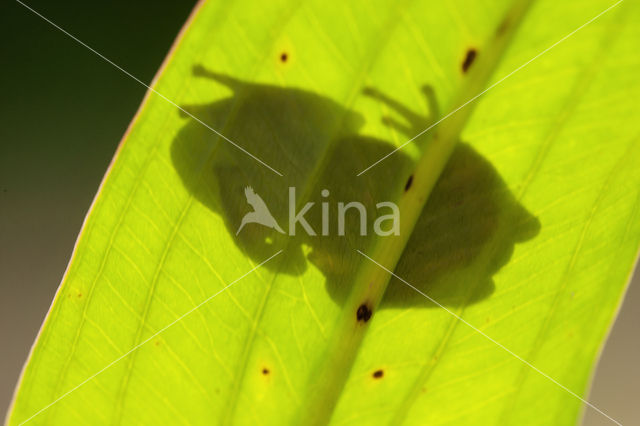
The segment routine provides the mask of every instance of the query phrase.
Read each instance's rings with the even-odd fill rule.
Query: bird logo
[[[251,223],[257,223],[273,229],[283,234],[285,233],[280,227],[270,212],[262,198],[249,186],[244,191],[247,202],[253,207],[253,211],[246,214],[242,219],[240,226],[237,231],[236,234],[237,236],[245,225]]]

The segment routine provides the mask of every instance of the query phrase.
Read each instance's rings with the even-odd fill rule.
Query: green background
[[[14,1],[10,0],[0,5],[0,25],[2,50],[0,93],[2,97],[0,136],[0,337],[0,414],[3,418],[21,368],[62,276],[84,216],[120,138],[138,106],[145,91],[143,87],[72,40]],[[28,4],[145,82],[150,82],[193,4],[189,1],[159,2],[88,2],[71,1],[49,2],[32,0]],[[623,423],[636,424],[640,417],[634,396],[640,394],[640,367],[637,362],[640,346],[634,326],[640,319],[640,285],[636,279],[606,348],[589,401]],[[605,420],[591,410],[587,410],[585,424],[605,424]]]

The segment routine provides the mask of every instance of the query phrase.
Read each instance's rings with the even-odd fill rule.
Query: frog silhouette
[[[174,139],[171,149],[172,161],[186,188],[214,214],[219,215],[239,248],[257,264],[280,249],[284,251],[281,262],[264,265],[282,274],[300,275],[310,267],[316,267],[325,277],[327,293],[340,305],[347,295],[361,258],[354,249],[366,250],[373,238],[383,238],[372,232],[371,224],[378,213],[377,203],[399,199],[411,174],[415,160],[400,150],[361,176],[355,177],[364,168],[390,153],[395,148],[391,142],[361,133],[365,121],[362,115],[327,97],[302,89],[247,82],[196,65],[193,76],[210,80],[219,98],[207,104],[181,106],[187,111],[281,173],[276,174],[183,112],[185,124]],[[424,208],[396,270],[399,275],[444,305],[468,304],[489,296],[494,288],[492,276],[508,261],[516,244],[534,237],[539,231],[539,222],[515,199],[490,163],[467,144],[460,142]],[[426,85],[422,90],[430,117],[422,116],[374,88],[366,88],[363,93],[372,105],[389,112],[379,118],[391,133],[409,139],[428,127],[439,114],[433,91]],[[428,300],[399,282],[392,282],[387,289],[381,307],[433,306]],[[252,211],[244,194],[248,186],[268,208],[273,226],[257,223],[244,223],[243,218]],[[281,232],[291,215],[309,202],[315,206],[304,215],[315,235],[304,232]],[[339,203],[358,202],[363,206],[369,232],[362,233],[362,213],[353,208],[343,216],[344,235],[338,235],[340,215],[335,214],[335,206]],[[292,211],[289,188],[295,188],[296,197]],[[227,89],[228,96],[219,97],[220,89]],[[334,214],[324,214],[323,205]]]

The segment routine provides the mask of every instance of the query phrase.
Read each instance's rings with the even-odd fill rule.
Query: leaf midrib
[[[335,380],[322,385],[304,411],[316,413],[314,424],[324,424],[329,422],[344,384],[362,344],[362,340],[367,330],[367,325],[354,325],[352,313],[364,300],[372,304],[372,311],[376,312],[391,275],[364,259],[350,295],[349,295],[332,341],[328,347],[326,360],[322,364],[323,371],[322,378],[336,377],[335,371],[340,371],[342,381]],[[411,192],[402,194],[399,206],[403,215],[409,214],[409,226],[404,228],[405,233],[410,235],[419,215],[438,177],[452,152],[460,132],[471,115],[472,106],[467,108],[438,129],[439,133],[443,135],[441,140],[431,139],[431,145],[437,144],[426,150],[414,170],[415,182]],[[485,45],[485,57],[482,56],[458,91],[460,95],[454,101],[465,102],[486,87],[489,79],[503,55],[513,36],[527,12],[531,1],[527,0],[520,1],[515,0],[505,13],[506,27],[502,33],[496,33],[493,38],[489,38]],[[408,241],[405,236],[388,244],[379,238],[372,241],[372,257],[393,271]],[[495,50],[491,54],[490,46]],[[345,347],[351,348],[349,353]],[[436,154],[432,159],[430,154]]]

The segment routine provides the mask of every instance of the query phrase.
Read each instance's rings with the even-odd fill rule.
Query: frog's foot
[[[363,94],[373,98],[381,102],[400,115],[406,122],[406,124],[395,118],[389,115],[383,116],[381,120],[383,124],[396,130],[411,138],[417,135],[430,125],[434,120],[433,118],[438,117],[438,109],[434,91],[430,86],[424,85],[421,90],[426,99],[429,113],[429,116],[423,116],[415,112],[408,107],[395,100],[374,88],[368,87],[363,90]]]

